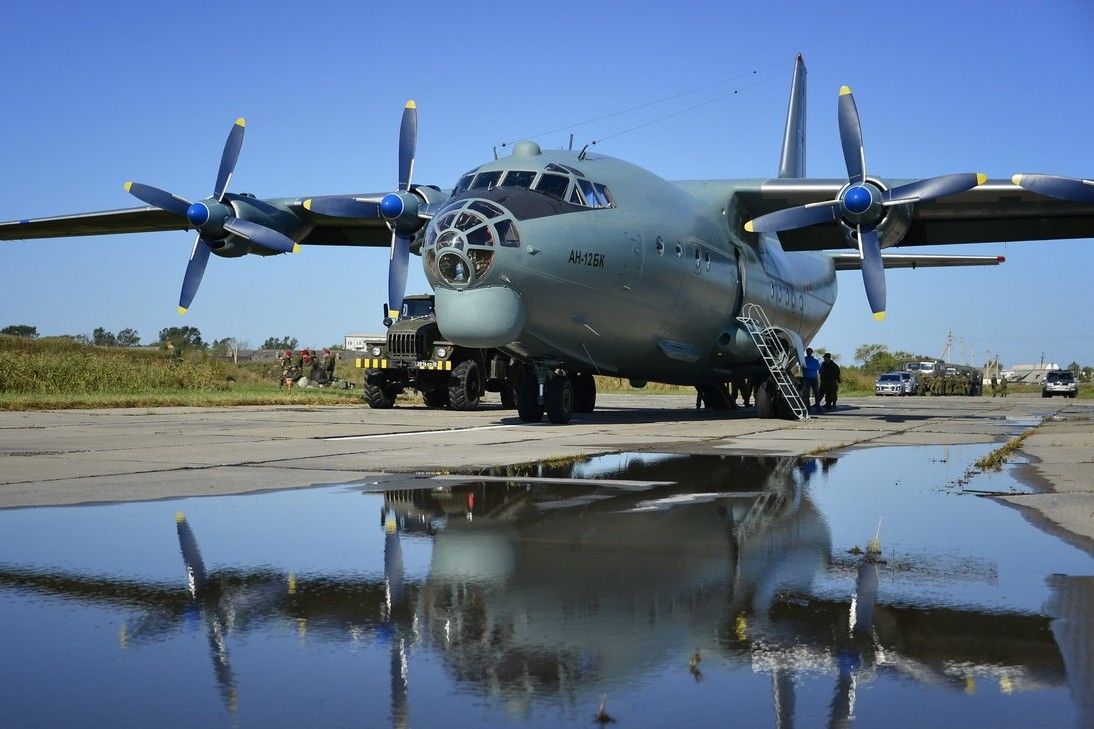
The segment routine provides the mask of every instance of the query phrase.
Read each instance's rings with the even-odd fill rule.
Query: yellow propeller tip
[[[755,232],[753,226],[753,221],[751,220],[744,223],[744,231],[751,233]]]
[[[877,312],[873,314],[875,320],[880,321],[884,320],[886,315],[886,311],[880,311],[882,312]]]
[[[312,203],[312,198],[311,200],[310,198],[303,201],[302,206],[305,210],[310,211]]]
[[[184,512],[178,511],[175,516],[176,523],[183,523],[186,519]]]
[[[292,253],[295,254],[299,253],[301,249],[301,247],[299,243],[294,243],[292,250]]]
[[[130,181],[126,181],[123,185],[124,191],[129,192],[134,182]]]
[[[412,109],[416,109],[416,105],[414,101],[415,100],[408,100],[406,103],[405,108]]]
[[[183,315],[189,310],[185,307],[179,306],[177,310],[178,310],[179,315]]]
[[[388,314],[389,318],[394,319],[392,320],[398,319],[399,315],[400,315],[400,311],[395,309],[389,309]]]
[[[240,117],[235,120],[235,125],[242,127],[246,127],[246,122],[245,118],[241,117]]]
[[[988,178],[986,174],[982,173],[977,173],[976,176],[977,181],[977,185],[984,185]]]
[[[1021,185],[1021,181],[1023,176],[1022,174],[1016,174],[1012,176],[1011,180],[1014,185],[1019,186]]]
[[[842,85],[839,90],[839,95],[841,96],[848,95],[852,93],[850,87],[846,85]]]

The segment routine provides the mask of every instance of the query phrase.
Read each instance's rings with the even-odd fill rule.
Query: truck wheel
[[[449,401],[452,409],[466,411],[474,410],[478,407],[481,390],[481,381],[479,368],[476,362],[472,360],[465,360],[453,369],[451,382],[448,389]]]
[[[520,370],[514,384],[514,393],[516,401],[516,406],[520,420],[524,422],[541,422],[544,412],[544,406],[539,401],[539,388],[537,380],[530,368]]]
[[[548,418],[553,424],[565,424],[570,421],[574,410],[574,386],[569,376],[557,374],[549,378],[545,392],[545,405]]]
[[[449,406],[450,401],[448,389],[443,387],[422,391],[423,398],[427,407],[431,409],[441,409]]]
[[[364,398],[370,408],[377,409],[390,409],[394,406],[397,394],[397,391],[389,385],[383,377],[370,378],[367,372],[364,384]]]
[[[596,398],[596,385],[595,380],[590,373],[579,372],[569,375],[572,382],[574,397],[574,412],[581,413],[590,413],[594,411]]]

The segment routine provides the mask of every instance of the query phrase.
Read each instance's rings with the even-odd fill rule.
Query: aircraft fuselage
[[[788,341],[798,349],[812,338],[830,313],[836,294],[834,264],[825,254],[784,252],[776,240],[736,233],[745,214],[730,207],[734,183],[713,181],[672,183],[622,160],[563,151],[540,152],[535,144],[521,143],[512,156],[478,167],[479,176],[501,171],[500,186],[457,189],[451,201],[431,219],[421,250],[427,277],[436,291],[438,324],[445,336],[460,344],[505,348],[524,360],[545,361],[559,368],[686,385],[726,378],[728,374],[755,368],[761,360],[755,345],[735,319],[746,303],[760,304],[774,326],[786,331]],[[551,168],[570,171],[569,187],[556,194],[505,184],[510,171],[545,172]],[[601,197],[574,195],[573,189],[594,184],[606,192]],[[485,220],[495,220],[493,239],[483,233]],[[476,210],[485,211],[480,220],[469,214]]]

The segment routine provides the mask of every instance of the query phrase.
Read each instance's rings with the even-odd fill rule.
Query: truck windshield
[[[403,302],[401,313],[401,318],[409,318],[429,316],[433,313],[433,301],[430,299],[408,299]]]

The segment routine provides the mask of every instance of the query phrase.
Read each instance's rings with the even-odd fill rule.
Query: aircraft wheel
[[[770,419],[776,417],[775,406],[775,399],[770,389],[768,380],[763,380],[757,384],[754,395],[757,417],[761,418]]]
[[[517,407],[517,402],[514,388],[514,384],[510,381],[503,381],[500,393],[502,409],[511,410]]]
[[[448,390],[449,399],[452,409],[466,411],[474,410],[478,407],[481,390],[481,381],[479,368],[476,362],[472,360],[465,360],[455,367],[452,372],[452,378]]]
[[[441,409],[449,406],[450,402],[449,392],[447,388],[441,387],[423,391],[422,393],[426,406],[431,409]]]
[[[596,385],[594,377],[589,373],[581,372],[570,374],[573,388],[574,400],[573,411],[579,413],[590,413],[594,411],[596,398]]]
[[[544,412],[544,405],[539,402],[539,389],[537,379],[529,367],[520,371],[514,383],[514,392],[518,414],[522,422],[541,422]]]
[[[548,419],[555,424],[565,424],[570,421],[574,410],[574,388],[571,380],[567,375],[554,374],[548,381],[545,393],[545,403]]]
[[[394,405],[398,391],[390,385],[382,374],[376,375],[367,372],[364,384],[364,398],[371,409],[391,409]]]

